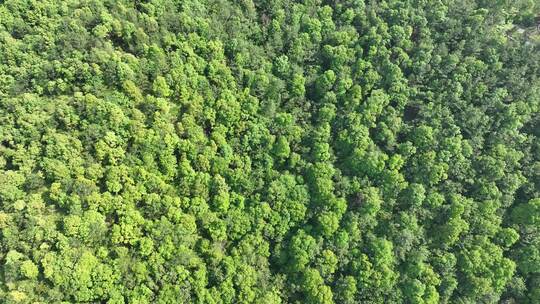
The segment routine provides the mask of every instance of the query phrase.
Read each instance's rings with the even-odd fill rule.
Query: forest
[[[536,0],[238,0],[0,0],[0,303],[215,304],[241,303],[283,304],[475,303],[540,304],[540,2]]]

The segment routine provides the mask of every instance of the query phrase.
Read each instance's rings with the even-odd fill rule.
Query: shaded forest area
[[[0,0],[0,303],[426,303],[540,303],[540,36],[536,31],[540,7],[537,1],[447,0],[240,0],[54,1]]]

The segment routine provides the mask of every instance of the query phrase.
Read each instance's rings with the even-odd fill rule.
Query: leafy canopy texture
[[[435,0],[181,0],[68,0],[62,1],[0,0],[0,303],[212,303],[322,303],[428,303],[540,303],[540,32],[539,1]]]

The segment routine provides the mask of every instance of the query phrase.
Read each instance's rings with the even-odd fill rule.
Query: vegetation
[[[0,303],[540,303],[540,36],[536,29],[540,7],[537,1],[422,0],[250,0],[236,1],[214,0],[70,0],[62,1],[0,0]]]

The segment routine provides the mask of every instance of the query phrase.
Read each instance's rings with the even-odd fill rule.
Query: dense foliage
[[[540,7],[537,1],[447,0],[242,0],[151,0],[147,1],[79,0],[56,1],[0,0],[0,303],[540,303],[540,37],[536,28]]]

